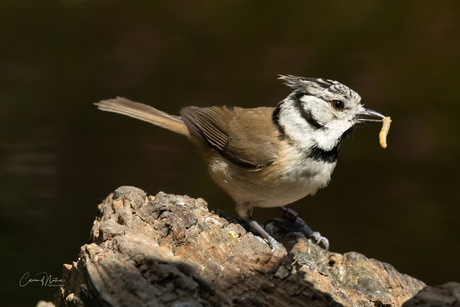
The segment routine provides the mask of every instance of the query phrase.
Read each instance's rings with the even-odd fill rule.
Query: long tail
[[[151,106],[136,102],[130,100],[122,97],[118,97],[114,99],[103,100],[95,104],[100,110],[122,114],[131,117],[154,124],[172,131],[187,136],[191,136],[181,117],[168,114],[152,107]]]

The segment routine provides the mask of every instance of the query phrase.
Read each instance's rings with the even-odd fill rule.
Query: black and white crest
[[[292,88],[296,92],[308,95],[316,96],[325,100],[332,99],[336,96],[340,96],[346,99],[352,99],[360,101],[360,96],[354,91],[339,82],[332,80],[320,78],[301,77],[290,75],[280,75],[279,79],[284,80],[286,85]]]

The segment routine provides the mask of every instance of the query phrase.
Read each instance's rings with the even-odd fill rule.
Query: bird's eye
[[[334,109],[338,110],[342,110],[345,106],[345,103],[343,101],[337,100],[333,100],[331,103]]]

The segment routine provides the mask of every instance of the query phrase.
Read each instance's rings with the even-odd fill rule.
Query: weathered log
[[[120,187],[99,205],[100,214],[95,221],[91,234],[91,243],[82,246],[79,259],[71,265],[65,265],[63,277],[66,282],[56,297],[56,306],[284,306],[400,306],[425,286],[423,282],[396,271],[392,266],[353,252],[339,254],[326,251],[305,238],[302,234],[285,222],[276,220],[267,225],[268,231],[287,248],[274,253],[260,237],[245,230],[241,225],[209,212],[205,201],[184,196],[170,195],[161,192],[153,197],[135,187]]]
[[[424,288],[420,291],[412,298],[403,304],[403,307],[460,307],[460,283],[456,282],[449,282],[442,285],[436,286],[428,286]]]

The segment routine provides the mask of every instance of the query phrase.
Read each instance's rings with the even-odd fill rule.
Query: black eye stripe
[[[320,129],[325,127],[317,121],[309,111],[305,110],[303,106],[303,102],[301,101],[301,97],[302,97],[309,94],[306,94],[301,92],[297,92],[299,93],[295,93],[294,98],[295,102],[295,106],[301,115],[304,120],[310,125],[316,129]]]

